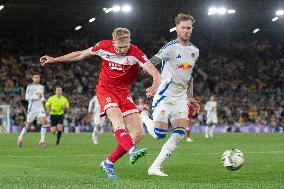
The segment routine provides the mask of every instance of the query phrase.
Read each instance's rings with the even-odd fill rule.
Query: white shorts
[[[46,117],[45,109],[44,108],[40,108],[42,109],[30,110],[27,114],[27,122],[30,123],[31,123],[35,120],[41,117]]]
[[[206,123],[207,125],[212,124],[217,124],[218,122],[218,120],[217,115],[210,115],[212,116],[208,116],[206,120]]]
[[[153,104],[156,107],[152,108],[153,112],[152,114],[153,116],[153,120],[155,121],[159,121],[163,122],[168,123],[168,120],[173,121],[171,120],[182,119],[188,119],[188,100],[186,99],[179,99],[181,100],[171,101],[164,101],[162,100],[158,102],[153,100]]]

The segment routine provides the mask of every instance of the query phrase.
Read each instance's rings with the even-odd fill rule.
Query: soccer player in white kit
[[[217,113],[217,101],[215,100],[215,96],[211,96],[209,101],[206,102],[205,107],[206,112],[207,110],[206,119],[206,126],[207,124],[205,131],[205,138],[213,137],[213,133],[215,126],[218,122]],[[210,126],[210,131],[209,129]]]
[[[28,85],[26,90],[25,99],[29,102],[27,112],[27,121],[26,126],[22,128],[21,132],[18,138],[18,146],[22,148],[23,139],[24,135],[27,131],[32,125],[34,120],[38,119],[41,124],[41,137],[39,143],[42,147],[47,147],[45,140],[46,131],[48,126],[47,122],[46,115],[43,103],[45,99],[44,96],[44,86],[40,84],[40,75],[36,73],[33,76],[33,83],[32,83]]]
[[[93,123],[95,124],[94,127],[92,135],[92,139],[94,144],[98,144],[98,142],[99,132],[101,128],[102,118],[100,118],[100,105],[98,101],[97,96],[93,96],[93,97],[89,103],[88,110],[89,113],[93,113]]]
[[[141,114],[142,120],[145,124],[150,135],[151,135],[156,139],[160,139],[165,138],[168,130],[168,120],[170,120],[173,129],[170,137],[163,146],[160,153],[148,170],[148,175],[165,176],[169,176],[161,171],[161,165],[172,153],[176,149],[179,142],[185,135],[185,129],[188,125],[188,96],[187,91],[193,68],[199,56],[199,49],[191,43],[189,41],[192,32],[194,20],[192,16],[185,14],[179,14],[175,19],[176,25],[177,39],[170,42],[160,49],[160,51],[150,60],[154,64],[162,63],[162,81],[153,99],[152,109],[153,113],[153,121],[144,113]],[[197,101],[191,99],[190,103],[196,103]]]

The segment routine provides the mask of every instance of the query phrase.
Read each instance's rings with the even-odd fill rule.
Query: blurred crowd
[[[283,44],[276,41],[260,40],[242,42],[214,43],[210,43],[205,40],[198,40],[195,44],[200,50],[200,56],[193,75],[194,79],[194,96],[200,100],[203,106],[211,95],[216,95],[218,103],[218,116],[220,124],[235,124],[241,126],[252,123],[262,126],[270,126],[283,125],[284,107],[284,92],[284,60],[283,56],[284,52]],[[59,41],[48,39],[44,41],[40,40],[33,40],[29,43],[22,43],[5,38],[0,39],[0,62],[1,66],[0,73],[0,104],[10,104],[12,107],[12,115],[13,125],[23,126],[25,121],[27,103],[24,99],[25,90],[27,85],[32,81],[32,76],[33,72],[40,72],[41,76],[41,82],[45,87],[45,99],[54,94],[55,86],[59,85],[62,86],[64,95],[69,99],[72,108],[66,113],[65,120],[66,126],[85,126],[90,125],[91,118],[88,114],[88,103],[94,94],[100,67],[100,59],[95,57],[88,60],[75,63],[68,63],[49,65],[45,67],[41,67],[39,63],[39,56],[46,54],[53,56],[61,55],[70,51],[86,49],[96,43],[86,40],[67,39]],[[138,102],[138,97],[144,98],[144,102],[140,99],[141,103],[146,103],[145,107],[151,107],[151,99],[146,99],[145,94],[145,89],[151,85],[151,78],[141,70],[140,76],[133,86],[132,91],[133,98]],[[150,58],[168,41],[162,38],[154,43],[136,43]],[[195,117],[194,122],[202,125],[204,122],[205,112],[203,111]]]

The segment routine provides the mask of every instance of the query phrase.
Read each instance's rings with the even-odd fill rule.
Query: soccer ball
[[[231,150],[227,150],[223,153],[222,158],[223,163],[225,168],[227,168],[229,170],[236,170],[240,168],[243,165],[244,161],[244,156],[241,150],[237,149],[233,149]]]

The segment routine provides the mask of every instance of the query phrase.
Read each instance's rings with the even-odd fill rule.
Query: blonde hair
[[[195,19],[189,14],[188,14],[181,13],[177,15],[175,19],[176,26],[177,25],[182,21],[188,21],[188,20],[192,21],[193,24],[195,21]]]
[[[131,35],[130,31],[126,28],[117,28],[113,31],[112,36],[114,41],[117,41],[121,43],[128,42],[130,41],[130,37]]]

